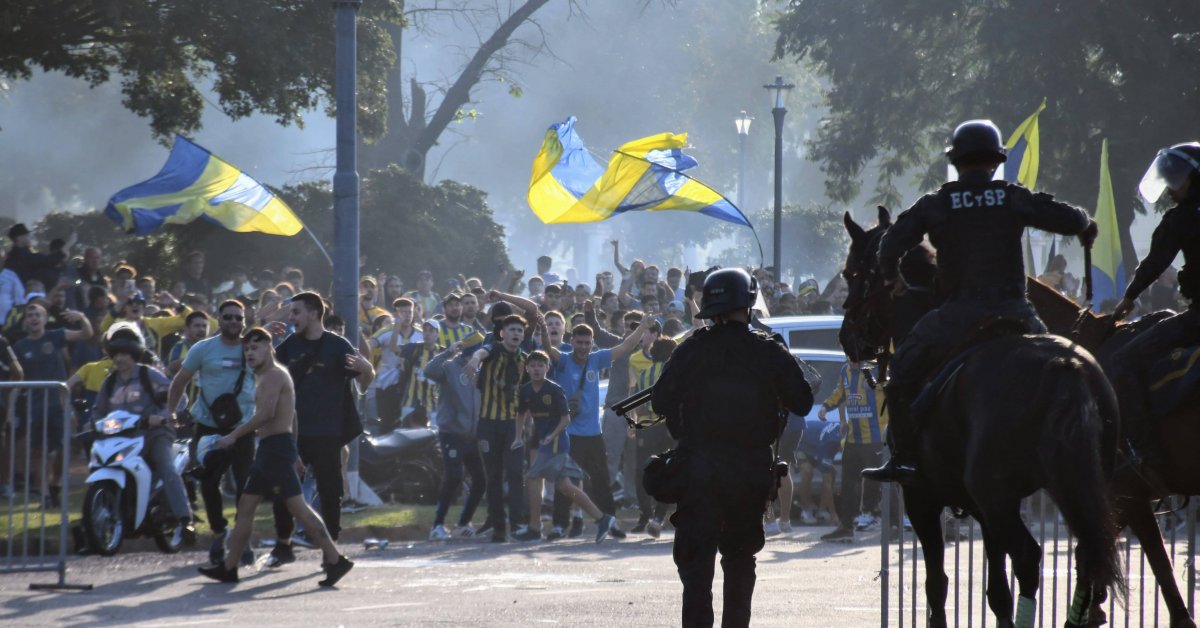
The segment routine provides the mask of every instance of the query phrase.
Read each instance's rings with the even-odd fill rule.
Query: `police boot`
[[[1121,413],[1122,429],[1127,433],[1130,446],[1135,456],[1142,464],[1153,464],[1162,462],[1165,458],[1155,433],[1143,384],[1135,374],[1131,373],[1117,379],[1117,384]]]
[[[895,386],[888,386],[888,405],[891,458],[880,467],[864,469],[861,474],[863,478],[875,481],[908,483],[917,477],[916,459],[917,445],[917,436],[915,428],[909,416],[910,406],[907,395],[897,392]]]

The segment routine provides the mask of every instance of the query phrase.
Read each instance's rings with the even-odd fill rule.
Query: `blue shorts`
[[[295,470],[295,463],[299,457],[294,436],[289,433],[280,433],[261,439],[244,488],[243,493],[262,496],[280,496],[285,499],[301,495],[301,485]]]

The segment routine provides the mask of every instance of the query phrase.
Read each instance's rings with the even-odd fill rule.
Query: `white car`
[[[842,348],[838,338],[843,319],[842,315],[802,315],[796,316],[768,317],[760,321],[771,328],[774,333],[779,333],[791,349],[812,349],[841,352]]]

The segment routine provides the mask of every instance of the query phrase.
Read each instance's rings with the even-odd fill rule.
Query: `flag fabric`
[[[252,177],[186,138],[177,135],[166,164],[155,176],[148,180],[119,191],[109,199],[104,214],[130,233],[144,236],[167,224],[186,224],[198,219],[204,219],[236,232],[258,232],[275,235],[292,236],[303,229],[302,222],[285,203]]]
[[[1094,218],[1098,227],[1098,236],[1093,246],[1092,258],[1093,276],[1093,309],[1098,311],[1101,304],[1110,299],[1119,299],[1123,297],[1126,285],[1124,265],[1121,250],[1121,239],[1116,214],[1115,203],[1108,163],[1108,146],[1106,138],[1102,143],[1099,192]]]
[[[545,136],[542,147],[534,161],[528,199],[531,208],[543,223],[577,223],[598,222],[629,211],[690,211],[749,227],[750,223],[736,207],[717,191],[683,172],[698,165],[696,160],[682,152],[687,142],[687,134],[660,133],[626,143],[615,151],[606,168],[600,171],[599,166],[588,154],[574,128],[576,118],[572,117],[552,127]]]
[[[1044,100],[1036,111],[1022,122],[1012,134],[1005,146],[1008,152],[1008,158],[1004,165],[1004,179],[1008,181],[1018,183],[1031,190],[1035,188],[1038,174],[1040,145],[1040,133],[1038,121],[1038,116],[1047,107]]]

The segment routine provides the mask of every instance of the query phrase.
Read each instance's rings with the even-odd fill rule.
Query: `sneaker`
[[[648,525],[648,520],[639,519],[637,523],[629,532],[631,533],[638,534],[645,533]]]
[[[608,534],[612,538],[619,540],[623,540],[627,538],[627,533],[619,528],[619,522],[615,521]]]
[[[353,568],[354,563],[344,556],[339,556],[338,562],[330,565],[322,565],[327,577],[323,580],[319,581],[319,585],[325,587],[332,587]]]
[[[475,530],[475,536],[487,536],[493,532],[493,524],[489,521],[485,521],[483,525],[479,528]]]
[[[198,571],[203,575],[217,581],[225,583],[235,583],[239,581],[237,567],[231,570],[226,568],[222,562],[219,562],[212,566],[199,568]]]
[[[369,507],[367,505],[352,499],[344,500],[340,511],[344,514],[352,514],[363,511]]]
[[[649,522],[646,527],[646,533],[651,537],[655,539],[660,538],[662,529],[662,521],[655,519]]]
[[[819,511],[816,516],[818,523],[830,523],[833,519],[832,515],[826,511]]]
[[[868,513],[864,513],[855,519],[855,531],[870,531],[878,528],[880,524],[879,518],[872,514]]]
[[[820,537],[820,540],[830,542],[838,542],[849,543],[854,540],[854,533],[852,529],[845,527],[839,527]]]
[[[598,529],[596,534],[595,541],[598,544],[602,542],[616,526],[616,518],[611,515],[605,515],[597,521]]]
[[[522,534],[529,530],[529,526],[526,524],[522,524],[517,526],[511,530],[512,535]]]
[[[468,524],[460,525],[454,528],[452,536],[456,538],[471,538],[476,536],[476,530]]]
[[[243,551],[240,560],[240,564],[244,566],[252,566],[255,561],[255,553],[251,547],[247,546]]]
[[[450,533],[446,530],[444,526],[439,524],[433,527],[429,535],[429,540],[434,541],[445,541],[450,539],[451,537]]]
[[[549,533],[546,534],[545,539],[547,541],[555,541],[564,538],[564,530],[559,526],[554,526]]]
[[[195,529],[190,520],[182,520],[176,527],[172,534],[170,542],[173,547],[180,547],[184,545],[193,546],[196,540]]]
[[[804,525],[814,525],[818,522],[816,518],[813,514],[812,511],[808,509],[801,510],[800,519],[800,523]]]
[[[508,541],[508,538],[504,531],[499,529],[493,530],[491,541],[494,543],[504,543]]]
[[[570,538],[577,538],[583,534],[583,521],[581,517],[573,517],[567,535]]]
[[[793,530],[791,523],[785,519],[781,519],[778,524],[781,534],[792,534]]]
[[[516,533],[512,536],[515,540],[523,542],[540,541],[542,537],[540,530],[529,529],[526,525],[524,530]]]
[[[301,532],[293,535],[292,542],[294,545],[309,549],[316,549],[317,545],[309,539],[305,533]]]
[[[764,536],[774,536],[780,534],[780,526],[778,521],[773,520],[764,525]]]
[[[228,534],[228,529],[213,534],[215,535],[209,551],[209,562],[214,565],[222,563],[225,555],[225,549],[224,544]]]
[[[289,563],[295,562],[296,558],[291,543],[277,543],[268,556],[264,564],[268,568],[276,568]]]

